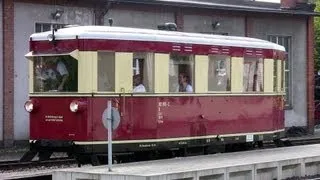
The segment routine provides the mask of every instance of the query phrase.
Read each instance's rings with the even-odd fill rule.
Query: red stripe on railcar
[[[235,57],[251,56],[254,57],[261,57],[273,59],[284,59],[284,52],[274,50],[266,49],[262,49],[235,47],[230,47],[209,45],[189,44],[176,43],[164,42],[140,41],[118,40],[106,40],[108,39],[101,40],[82,39],[78,40],[58,40],[55,45],[46,41],[34,41],[30,42],[31,50],[37,53],[63,53],[72,51],[78,49],[81,51],[90,51],[105,50],[122,52],[150,52],[163,53],[178,52],[186,54],[198,54],[200,55],[217,54],[229,55]]]

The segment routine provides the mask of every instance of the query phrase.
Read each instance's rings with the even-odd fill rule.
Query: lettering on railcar
[[[64,121],[64,117],[60,115],[45,115],[45,121],[48,122],[63,122]]]
[[[163,101],[159,102],[158,103],[158,112],[157,119],[159,124],[162,124],[163,122],[164,116],[161,108],[165,108],[170,107],[170,102],[165,102],[167,101],[161,102]]]
[[[188,143],[185,141],[181,141],[177,143],[180,145],[186,145]]]
[[[156,147],[156,144],[139,144],[139,147],[142,148]]]
[[[158,107],[170,107],[170,102],[159,102],[158,105]]]

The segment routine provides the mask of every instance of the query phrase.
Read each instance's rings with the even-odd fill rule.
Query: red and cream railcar
[[[102,117],[108,101],[112,101],[113,106],[120,115],[119,125],[113,132],[113,154],[143,151],[168,150],[184,150],[190,147],[213,147],[217,144],[242,143],[251,143],[266,140],[276,140],[284,135],[284,111],[283,107],[284,85],[284,59],[285,49],[281,46],[262,40],[250,38],[178,32],[102,26],[79,26],[65,28],[53,31],[33,34],[30,38],[30,52],[26,56],[29,62],[29,82],[30,98],[24,106],[30,114],[30,151],[33,156],[37,151],[42,158],[47,157],[54,151],[64,151],[77,154],[101,154],[107,152],[107,130],[102,123]]]

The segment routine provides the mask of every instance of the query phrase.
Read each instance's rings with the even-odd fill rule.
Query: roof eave
[[[277,8],[265,8],[257,7],[253,6],[241,7],[234,5],[228,4],[220,5],[216,3],[211,3],[214,5],[206,5],[199,3],[184,3],[176,1],[172,1],[142,0],[109,0],[113,2],[124,3],[145,4],[172,6],[186,7],[199,8],[207,9],[226,10],[237,11],[246,12],[267,13],[281,14],[296,15],[318,16],[320,16],[320,13],[316,12],[298,10],[294,10]]]

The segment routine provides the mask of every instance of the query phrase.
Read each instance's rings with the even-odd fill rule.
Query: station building
[[[114,26],[119,26],[157,29],[157,25],[172,21],[177,24],[178,31],[193,32],[209,34],[220,34],[228,36],[242,36],[258,38],[274,42],[284,46],[287,51],[287,61],[285,71],[286,80],[285,87],[286,92],[285,105],[285,124],[287,128],[294,126],[303,127],[312,132],[315,124],[314,115],[314,27],[314,17],[318,15],[314,11],[315,5],[307,0],[283,0],[279,3],[258,2],[254,0],[173,0],[169,1],[163,0],[50,0],[0,0],[0,22],[0,27],[3,31],[0,35],[0,71],[0,88],[2,92],[0,96],[0,139],[1,146],[9,147],[18,143],[28,142],[29,134],[29,115],[24,109],[24,104],[28,97],[28,64],[25,56],[29,51],[29,37],[32,33],[50,30],[54,27],[60,28],[66,25],[108,25],[111,18]]]

